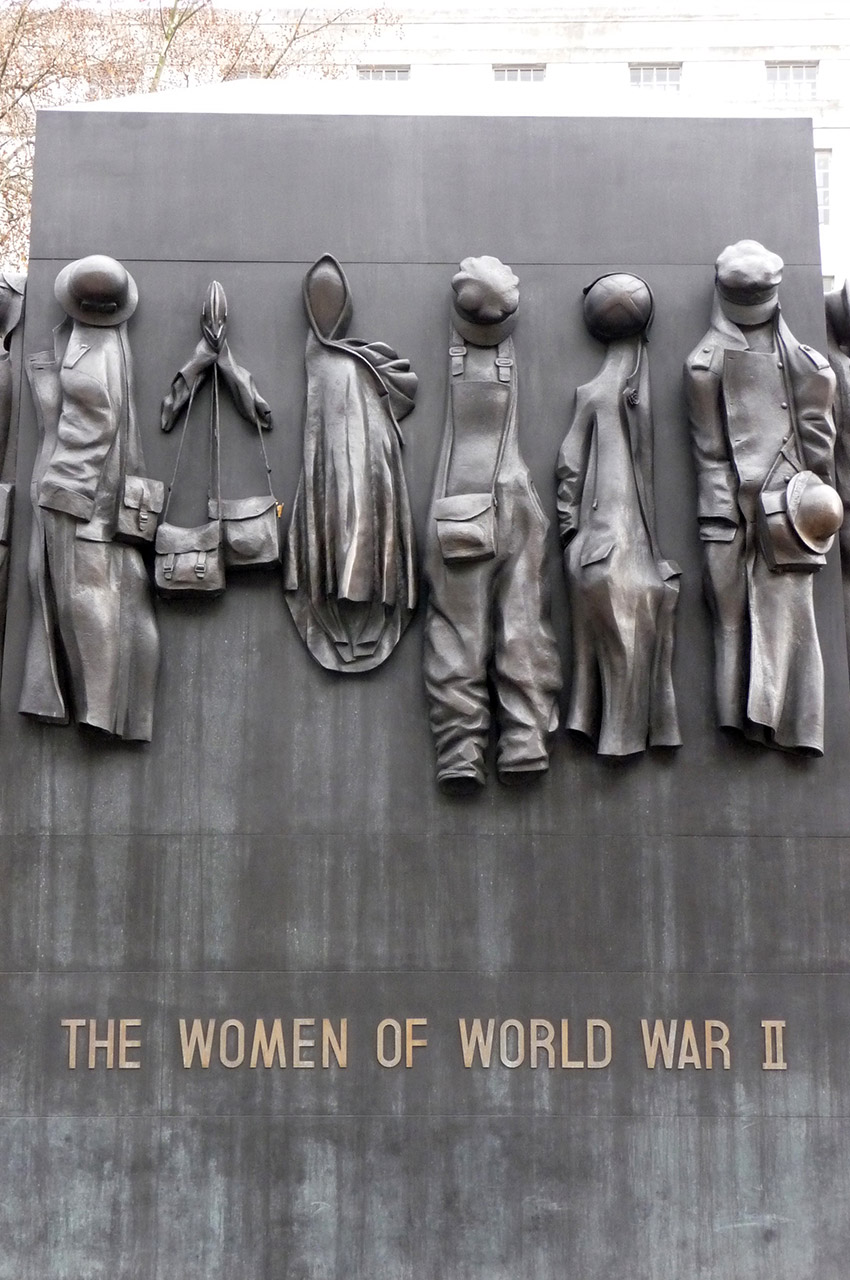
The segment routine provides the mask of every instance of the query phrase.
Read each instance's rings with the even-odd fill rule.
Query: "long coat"
[[[310,326],[306,346],[307,394],[305,416],[303,463],[284,555],[284,585],[288,606],[299,631],[314,658],[327,669],[356,673],[374,668],[388,657],[413,615],[417,593],[415,536],[402,463],[399,421],[413,409],[417,380],[408,363],[383,342],[368,343],[336,336],[345,326],[351,310],[347,279],[339,269],[346,296],[336,330],[326,335],[316,321],[305,289],[305,305]]]
[[[715,681],[719,723],[767,745],[817,754],[823,753],[823,666],[814,613],[812,573],[771,573],[756,534],[758,495],[783,444],[799,469],[809,469],[831,483],[835,431],[831,411],[836,380],[824,356],[796,340],[777,311],[772,352],[751,352],[745,332],[725,316],[716,298],[709,330],[685,362],[685,387],[698,479],[698,514],[706,561],[706,591],[715,622]]]
[[[42,438],[31,487],[34,511],[29,560],[32,611],[20,711],[60,724],[70,718],[61,668],[68,668],[71,705],[78,721],[120,737],[149,741],[152,731],[153,705],[159,658],[159,640],[147,573],[139,550],[114,541],[124,479],[129,474],[144,475],[142,452],[133,409],[132,370],[125,325],[97,327],[76,322],[62,357],[49,352],[28,358],[27,367]]]
[[[559,525],[571,602],[573,641],[573,672],[567,724],[571,729],[597,739],[600,754],[620,756],[643,751],[647,745],[674,746],[681,744],[671,672],[674,614],[678,596],[679,567],[661,556],[656,540],[648,363],[639,338],[612,344],[597,378],[578,389],[575,413],[559,455],[557,467]]]

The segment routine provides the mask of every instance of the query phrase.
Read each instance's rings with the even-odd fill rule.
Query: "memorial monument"
[[[741,599],[753,536],[736,457],[725,512],[705,509],[700,406],[687,411],[682,370],[704,384],[732,349],[769,356],[770,466],[782,447],[779,341],[818,385],[817,425],[791,377],[805,471],[832,485],[828,457],[806,452],[810,432],[831,422],[809,122],[334,116],[53,111],[40,120],[26,314],[11,338],[12,430],[2,480],[37,500],[15,504],[0,709],[0,1240],[0,1280],[231,1280],[518,1280],[575,1276],[593,1280],[846,1280],[848,1246],[850,706],[840,568],[827,531],[799,522],[821,569],[786,580],[824,665],[816,731],[792,732],[776,751],[718,726],[716,625],[703,596],[701,521],[725,518],[749,550],[729,565]],[[48,351],[66,395],[88,358],[52,341],[72,295],[54,291],[96,254],[105,274],[103,342],[132,355],[134,413],[148,478],[169,484],[179,443],[159,426],[192,407],[167,525],[189,531],[228,520],[227,504],[262,500],[284,532],[282,564],[243,566],[216,598],[153,596],[155,544],[95,543],[102,561],[137,560],[161,652],[150,742],[125,741],[119,716],[98,727],[50,724],[18,712],[31,664],[30,617],[80,582],[83,509],[51,508],[24,357]],[[753,240],[784,268],[761,333],[741,346],[725,252]],[[632,333],[599,329],[595,281],[617,276],[652,294]],[[606,749],[617,697],[601,654],[631,638],[641,714],[618,717],[623,754]],[[605,514],[592,470],[632,498],[624,533],[632,557],[584,547]],[[68,648],[79,630],[47,619],[70,715],[86,720]],[[513,754],[512,707],[529,678],[541,711],[529,752]],[[62,553],[45,540],[48,592],[31,592],[28,549],[45,521],[61,525]],[[600,578],[592,620],[620,611],[583,666],[581,605]],[[813,490],[782,476],[789,530]],[[653,609],[638,610],[631,568],[651,571]],[[595,684],[569,733],[575,675]],[[646,710],[647,686],[664,690],[664,731]],[[734,411],[717,398],[726,445]],[[346,336],[350,298],[362,343]],[[739,627],[735,653],[754,660]]]

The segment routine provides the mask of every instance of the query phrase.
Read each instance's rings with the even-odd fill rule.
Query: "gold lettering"
[[[187,1035],[187,1021],[181,1018],[179,1022],[183,1063],[183,1067],[187,1069],[192,1067],[196,1052],[202,1069],[208,1069],[210,1065],[212,1047],[216,1021],[209,1019],[205,1033],[202,1029],[201,1019],[193,1019],[191,1030]]]
[[[764,1035],[764,1051],[763,1070],[787,1070],[787,1063],[784,1056],[784,1031],[786,1024],[786,1020],[762,1020],[761,1024]]]
[[[428,1043],[427,1039],[417,1039],[413,1038],[414,1032],[417,1027],[427,1027],[427,1018],[410,1018],[406,1019],[406,1044],[405,1067],[410,1069],[413,1065],[413,1052],[415,1048],[426,1047]]]
[[[69,1069],[76,1069],[77,1063],[77,1040],[79,1029],[86,1025],[86,1019],[78,1018],[61,1019],[61,1026],[68,1029],[68,1065]]]
[[[330,1065],[330,1056],[332,1052],[339,1067],[347,1068],[347,1046],[348,1042],[347,1031],[348,1022],[347,1018],[340,1019],[339,1039],[335,1034],[332,1021],[322,1018],[322,1066],[327,1069]]]
[[[256,1068],[260,1056],[262,1056],[264,1068],[272,1068],[276,1055],[280,1069],[286,1067],[286,1057],[281,1018],[275,1018],[272,1024],[271,1039],[267,1037],[264,1019],[256,1019],[251,1053],[250,1068]]]
[[[118,1069],[140,1069],[141,1065],[140,1060],[128,1058],[128,1049],[141,1049],[141,1039],[133,1040],[127,1038],[127,1031],[131,1028],[140,1028],[142,1024],[141,1019],[120,1019],[119,1024],[118,1051]]]
[[[106,1020],[107,1027],[105,1039],[97,1039],[97,1021],[93,1019],[89,1020],[88,1037],[88,1069],[96,1068],[97,1052],[101,1049],[105,1051],[107,1069],[112,1069],[114,1065],[115,1033],[115,1020],[110,1018]]]
[[[522,1023],[514,1019],[509,1019],[501,1023],[500,1030],[500,1060],[504,1066],[513,1069],[521,1065],[525,1057],[525,1035]],[[516,1039],[516,1052],[513,1058],[509,1057],[508,1046],[508,1031],[514,1031]]]
[[[730,1070],[729,1027],[724,1022],[717,1020],[705,1020],[705,1067],[710,1071],[713,1067],[713,1054],[716,1050],[722,1054],[724,1070]]]
[[[588,1069],[598,1069],[607,1067],[612,1059],[612,1030],[610,1025],[605,1019],[587,1019],[586,1030],[586,1056]],[[601,1058],[595,1057],[595,1034],[598,1030],[602,1032],[603,1047],[603,1054]]]
[[[481,1020],[475,1017],[469,1030],[465,1019],[458,1019],[464,1067],[472,1068],[477,1053],[483,1067],[489,1068],[491,1060],[494,1036],[495,1022],[491,1017],[488,1021],[486,1034],[484,1033]]]
[[[302,1029],[312,1029],[315,1025],[315,1018],[295,1018],[293,1022],[292,1046],[293,1068],[311,1068],[315,1067],[315,1061],[302,1057],[302,1050],[314,1048],[316,1043],[315,1039],[307,1039],[302,1034]]]
[[[692,1020],[685,1019],[683,1026],[677,1069],[681,1070],[687,1065],[692,1065],[699,1071],[702,1066]]]
[[[549,1021],[541,1019],[531,1019],[529,1036],[530,1044],[530,1068],[538,1068],[538,1054],[542,1049],[547,1055],[547,1066],[553,1069],[555,1065],[555,1057],[554,1042],[555,1028]]]
[[[569,1019],[561,1019],[561,1067],[567,1069],[584,1069],[586,1063],[582,1060],[571,1060],[569,1056]]]
[[[673,1019],[670,1023],[668,1032],[661,1020],[656,1019],[650,1036],[648,1019],[641,1019],[641,1025],[645,1057],[647,1067],[651,1069],[655,1068],[658,1053],[660,1049],[664,1066],[668,1069],[672,1069],[677,1027],[677,1020]]]
[[[391,1068],[399,1065],[402,1055],[402,1031],[400,1023],[393,1019],[384,1019],[378,1024],[376,1038],[376,1053],[379,1064],[384,1067]],[[392,1034],[393,1042],[393,1048],[388,1054],[386,1040],[388,1030]]]
[[[219,1035],[219,1057],[223,1066],[230,1069],[240,1066],[244,1059],[245,1049],[245,1035],[243,1022],[235,1019],[227,1019],[221,1025]],[[234,1029],[236,1033],[236,1053],[231,1058],[228,1048],[228,1033]]]

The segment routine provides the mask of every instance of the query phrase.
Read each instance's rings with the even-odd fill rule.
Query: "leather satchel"
[[[156,535],[158,519],[165,503],[165,486],[162,481],[135,475],[127,475],[124,480],[121,503],[119,507],[116,531],[116,538],[123,542],[142,545],[153,541]]]
[[[225,590],[225,566],[220,521],[215,520],[198,527],[181,527],[163,522],[157,530],[155,548],[155,584],[160,596],[171,599],[202,594],[208,599],[219,595]]]
[[[482,561],[494,558],[496,554],[496,530],[494,497],[491,492],[455,495],[437,499],[434,504],[437,536],[443,560],[447,564]]]
[[[206,599],[212,599],[222,594],[225,588],[225,569],[221,519],[214,518],[202,526],[184,527],[168,523],[168,512],[179,468],[197,382],[190,394],[175,465],[164,509],[164,518],[157,531],[155,545],[155,585],[160,597],[169,600],[200,596]],[[218,372],[214,367],[211,404],[210,441],[210,490],[214,489],[214,497],[211,493],[207,502],[221,508],[219,439]]]
[[[270,566],[279,563],[281,552],[279,535],[281,506],[271,494],[237,499],[209,499],[208,512],[211,520],[220,520],[221,524],[224,559],[227,568]]]

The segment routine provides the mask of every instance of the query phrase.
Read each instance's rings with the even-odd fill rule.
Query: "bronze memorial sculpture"
[[[185,409],[185,416],[163,518],[157,534],[155,576],[158,593],[167,599],[201,595],[212,599],[225,589],[225,569],[275,565],[280,559],[279,516],[263,434],[272,424],[269,406],[260,395],[250,373],[234,360],[227,341],[227,300],[221,284],[215,280],[209,286],[201,314],[201,337],[193,354],[175,376],[161,407],[161,429],[169,432]],[[210,477],[208,495],[207,521],[200,526],[186,527],[166,522],[189,426],[190,414],[198,392],[206,381],[211,383],[209,438]],[[223,381],[239,414],[257,430],[268,493],[239,499],[222,497],[219,391]]]
[[[550,738],[557,726],[557,697],[561,684],[559,657],[550,623],[545,566],[545,540],[549,525],[518,447],[516,356],[511,335],[516,323],[519,297],[517,276],[495,257],[464,258],[451,284],[454,291],[447,414],[429,518],[425,568],[431,586],[425,628],[424,674],[437,753],[437,781],[446,791],[472,791],[486,781],[485,756],[490,724],[490,680],[497,705],[497,768],[502,782],[522,781],[548,769]]]
[[[781,317],[778,296],[783,260],[753,240],[743,240],[724,249],[716,262],[716,286],[710,329],[685,362],[685,386],[698,478],[698,514],[706,564],[706,591],[714,619],[716,696],[719,723],[767,745],[816,755],[823,752],[824,674],[813,604],[813,572],[821,567],[843,516],[841,501],[831,483],[835,430],[831,414],[835,378],[824,356],[796,340]]]
[[[15,460],[15,447],[9,448],[12,419],[14,375],[10,348],[12,337],[23,316],[26,275],[3,266],[0,270],[0,648],[3,640],[7,605],[12,503],[14,491],[12,476]]]
[[[639,277],[623,272],[601,276],[585,289],[584,314],[588,330],[608,347],[602,367],[594,379],[577,390],[575,413],[557,460],[558,513],[565,568],[570,594],[574,660],[567,727],[598,740],[599,754],[619,756],[640,752],[650,746],[681,745],[671,670],[680,569],[662,557],[657,544],[653,474],[653,429],[645,335],[654,313],[651,288]]]
[[[136,543],[152,538],[164,486],[146,477],[133,400],[133,371],[126,324],[137,307],[136,281],[117,260],[97,254],[70,263],[56,276],[55,295],[73,324],[63,352],[64,323],[55,330],[55,350],[29,357],[27,368],[42,439],[32,478],[33,520],[29,558],[32,607],[20,711],[46,721],[66,724],[71,709],[78,722],[126,739],[150,740],[159,656],[159,639],[147,571]],[[62,674],[67,670],[68,698]]]
[[[842,287],[827,293],[825,301],[828,358],[836,379],[834,414],[836,430],[835,459],[836,488],[845,506],[845,517],[838,535],[839,539],[843,586],[845,625],[848,654],[850,656],[850,516],[846,510],[850,504],[850,282],[845,281]]]
[[[326,253],[308,271],[303,282],[303,299],[309,325],[306,347],[307,387],[303,463],[285,551],[284,584],[288,606],[300,634],[313,657],[325,668],[344,673],[364,672],[380,665],[391,653],[413,615],[417,593],[415,538],[401,456],[403,440],[399,423],[413,409],[418,380],[407,362],[384,342],[363,342],[345,337],[353,310],[349,283],[338,261]]]

